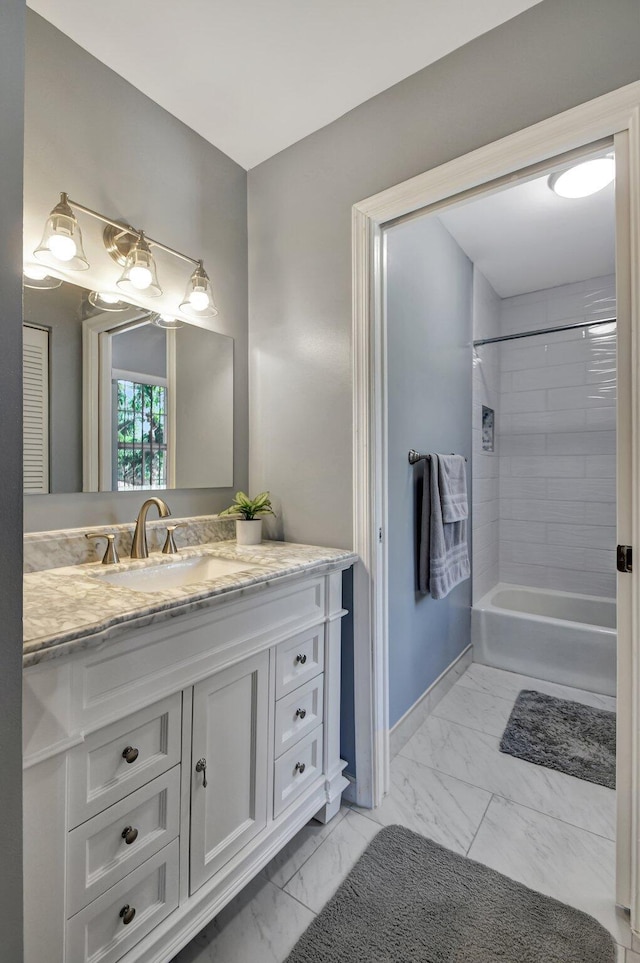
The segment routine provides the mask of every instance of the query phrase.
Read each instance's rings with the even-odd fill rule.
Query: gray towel
[[[432,454],[429,459],[425,459],[419,553],[419,589],[422,594],[430,593],[434,599],[444,598],[457,584],[471,576],[467,542],[467,519],[468,511],[464,457],[456,455],[442,455]]]

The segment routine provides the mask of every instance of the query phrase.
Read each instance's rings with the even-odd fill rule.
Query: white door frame
[[[361,558],[354,575],[355,731],[357,776],[354,799],[363,806],[379,805],[389,785],[388,651],[385,542],[387,489],[384,415],[386,411],[383,230],[390,222],[426,208],[433,210],[460,195],[484,191],[504,179],[563,154],[615,135],[622,192],[617,190],[617,290],[618,316],[624,313],[631,336],[626,347],[630,361],[631,405],[627,427],[622,426],[628,450],[621,464],[627,475],[618,481],[618,539],[640,549],[640,137],[640,81],[579,106],[417,176],[354,205],[352,213],[353,305],[353,407],[354,429],[353,487],[354,549]],[[639,813],[640,741],[637,734],[640,717],[640,644],[638,639],[640,592],[640,564],[632,574],[618,577],[628,624],[619,625],[631,642],[619,647],[619,675],[622,685],[618,760],[624,770],[618,794],[618,902],[631,908],[632,927],[640,928],[640,886],[636,886],[636,866],[640,869]],[[629,510],[620,515],[620,506],[625,500]]]

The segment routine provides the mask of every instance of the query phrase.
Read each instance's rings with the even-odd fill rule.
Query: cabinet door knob
[[[124,828],[121,834],[127,845],[131,845],[137,839],[138,835],[138,829],[128,826]]]
[[[122,751],[122,756],[128,764],[135,762],[138,757],[139,753],[138,749],[130,746],[128,746]]]
[[[306,764],[298,762],[295,766],[295,770],[301,774],[303,774],[306,768]]]
[[[203,772],[203,787],[206,788],[207,786],[206,769],[207,765],[206,758],[203,757],[196,763],[195,770],[198,773]]]
[[[119,915],[122,919],[125,926],[132,922],[136,912],[135,908],[129,906],[127,903],[120,911]]]
[[[306,710],[302,708],[298,708],[295,713],[296,717],[299,717],[302,721],[306,716],[307,712]]]
[[[296,662],[302,665],[306,663],[307,659],[307,655],[302,653],[296,656]]]

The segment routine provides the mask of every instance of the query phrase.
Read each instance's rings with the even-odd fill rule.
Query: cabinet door
[[[266,826],[267,810],[268,684],[269,653],[263,652],[194,686],[192,758],[191,853],[191,894],[195,891]],[[200,760],[206,760],[206,768],[195,771]]]

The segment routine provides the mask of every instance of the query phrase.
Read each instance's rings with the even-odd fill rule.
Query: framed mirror
[[[156,315],[133,305],[92,304],[89,290],[64,282],[54,289],[24,288],[24,454],[25,494],[231,487],[233,482],[233,339],[188,323],[169,330]]]

